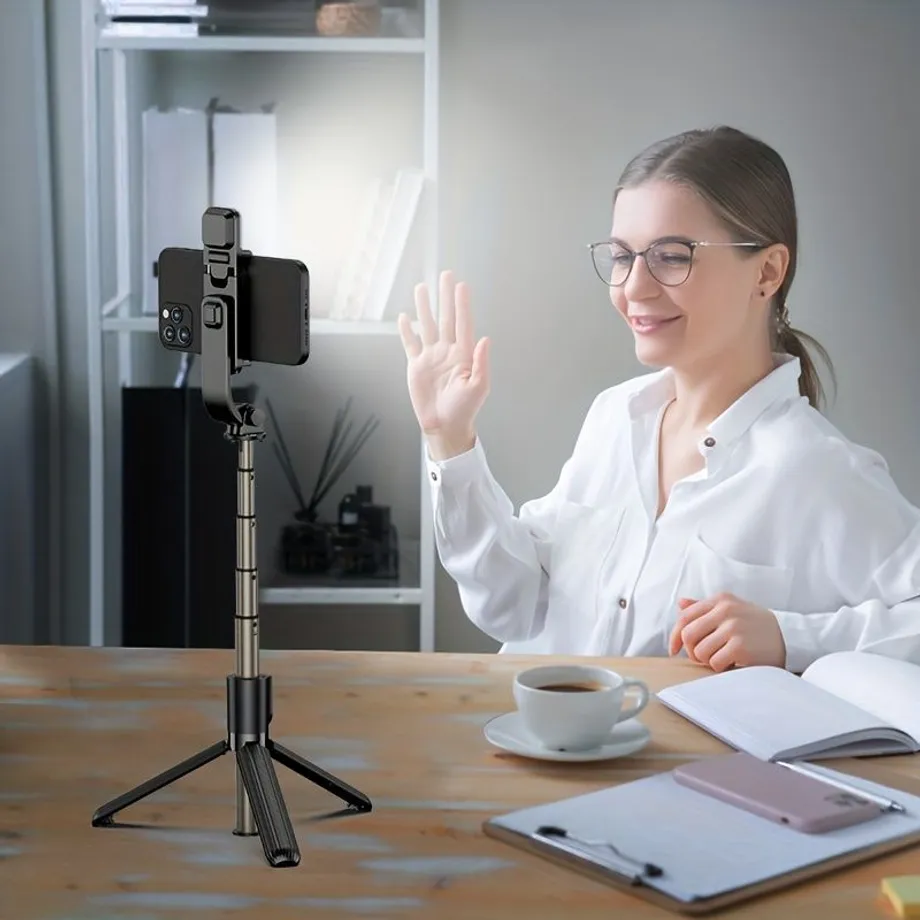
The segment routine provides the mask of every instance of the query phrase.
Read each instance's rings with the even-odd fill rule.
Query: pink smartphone
[[[837,788],[816,778],[806,776],[775,763],[767,762],[742,752],[709,758],[674,768],[673,773],[677,782],[747,811],[805,833],[820,833],[864,822],[883,814],[878,804]]]

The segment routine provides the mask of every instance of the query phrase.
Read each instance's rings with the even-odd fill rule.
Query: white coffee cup
[[[648,704],[650,697],[649,687],[641,680],[624,677],[613,671],[599,666],[581,665],[536,666],[516,674],[513,685],[513,693],[524,727],[538,742],[551,749],[581,750],[592,749],[606,742],[616,724],[639,714]],[[635,689],[637,698],[632,704],[623,705],[629,689]]]

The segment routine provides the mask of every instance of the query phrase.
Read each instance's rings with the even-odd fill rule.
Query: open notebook
[[[799,676],[778,667],[756,666],[712,674],[669,687],[656,694],[662,703],[736,749],[766,760],[814,760],[834,757],[900,754],[920,752],[920,665],[863,652],[837,652],[818,659]]]

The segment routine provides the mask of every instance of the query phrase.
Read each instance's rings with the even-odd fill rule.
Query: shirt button
[[[624,609],[626,608],[628,603],[626,599],[621,597],[618,602],[620,608]]]
[[[716,443],[715,439],[710,436],[705,439],[703,443],[705,447],[710,448],[714,447]]]
[[[431,471],[430,475],[432,480],[437,481],[437,474],[435,471]]]

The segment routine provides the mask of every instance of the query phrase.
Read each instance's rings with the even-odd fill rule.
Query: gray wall
[[[776,145],[789,162],[799,197],[802,240],[800,270],[789,300],[793,322],[818,337],[834,357],[841,386],[829,414],[851,437],[882,450],[906,496],[920,504],[920,428],[911,409],[920,379],[914,352],[920,333],[915,294],[913,217],[920,202],[913,172],[920,155],[920,65],[915,52],[920,36],[920,6],[910,0],[652,0],[570,0],[566,3],[523,0],[446,0],[442,5],[442,141],[443,261],[471,283],[479,329],[493,338],[493,389],[479,426],[492,467],[516,504],[551,487],[596,391],[642,369],[587,260],[584,244],[607,232],[611,186],[626,160],[648,142],[687,127],[725,122],[753,131]],[[66,640],[85,640],[87,419],[83,253],[83,196],[76,2],[49,0],[57,255],[62,344],[65,478],[64,500]],[[388,414],[365,470],[410,520],[418,490],[414,424],[408,409],[398,339],[369,342],[320,339],[293,397],[282,400],[287,378],[281,370],[265,383],[292,429],[298,419],[307,480],[314,436],[323,431],[346,392],[355,391],[359,418],[377,409]],[[227,68],[227,91],[242,95],[259,68],[279,68],[279,91],[328,117],[366,86],[357,68],[335,77],[336,60],[233,59]],[[405,611],[362,619],[359,611],[276,610],[264,623],[268,644],[348,644],[363,622],[378,624],[366,642],[411,647],[414,624]],[[452,585],[442,572],[438,584],[438,647],[455,651],[496,647],[466,622]],[[405,61],[374,63],[381,90],[387,87],[399,127],[380,126],[383,162],[411,122],[415,98],[394,102],[396,91],[410,83]],[[289,510],[284,485],[267,455],[258,495],[262,545]],[[152,92],[160,99],[204,92],[217,59],[183,63],[192,79],[184,85],[155,73]],[[320,119],[303,145],[305,194],[313,187],[309,157],[329,158]],[[2,150],[22,178],[33,168],[27,148],[11,153],[4,123]],[[26,103],[6,89],[4,117],[29,121]],[[28,192],[3,161],[3,199]],[[25,265],[34,249],[25,243],[15,262],[4,255],[3,267]],[[5,42],[2,67],[27,68],[22,49],[13,63]],[[7,36],[12,6],[2,4],[0,34]],[[3,296],[0,323],[10,321],[10,298]]]
[[[21,352],[36,359],[16,369],[6,381],[8,398],[20,400],[17,404],[0,405],[3,457],[17,465],[3,486],[7,501],[2,519],[3,545],[15,547],[23,581],[14,597],[6,596],[5,616],[18,625],[8,637],[48,642],[59,637],[59,542],[60,520],[58,411],[59,405],[58,312],[55,295],[50,146],[45,46],[46,32],[43,4],[34,0],[11,0],[0,7],[0,352]],[[27,591],[21,590],[34,573],[36,581]],[[29,410],[30,418],[21,419],[13,413]],[[34,463],[27,476],[22,463]]]

